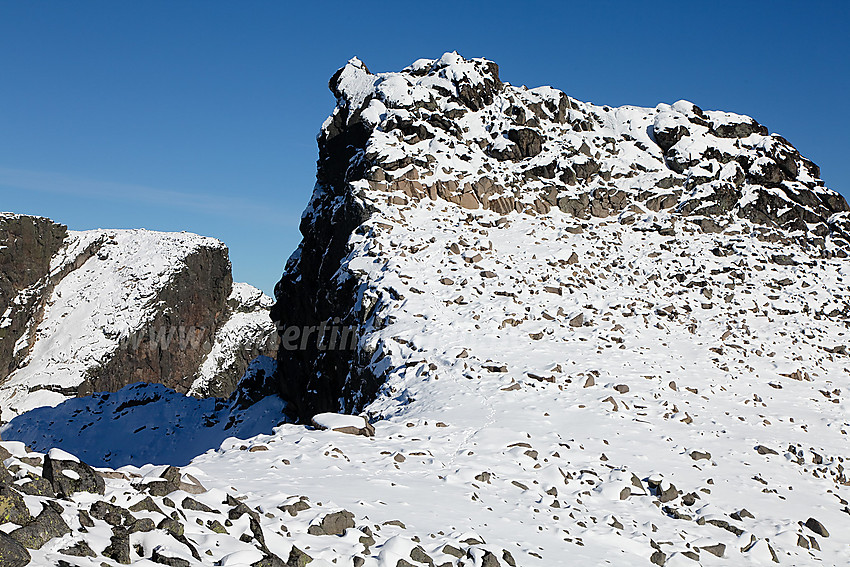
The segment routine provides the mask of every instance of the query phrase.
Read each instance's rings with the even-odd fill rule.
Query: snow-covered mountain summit
[[[419,60],[401,72],[373,74],[355,57],[329,81],[338,103],[318,137],[320,157],[315,192],[302,218],[303,242],[290,259],[277,290],[279,306],[272,316],[286,324],[310,325],[339,318],[360,325],[366,320],[348,309],[365,297],[371,307],[364,270],[349,265],[371,255],[390,263],[404,257],[404,239],[391,234],[397,225],[410,226],[407,211],[426,211],[424,225],[415,228],[424,234],[437,233],[439,216],[450,213],[466,226],[456,228],[465,243],[451,242],[450,255],[496,245],[513,221],[551,223],[570,233],[579,233],[591,225],[614,223],[629,234],[653,233],[663,237],[695,233],[689,241],[715,240],[728,248],[734,240],[776,245],[777,263],[795,263],[785,256],[794,250],[813,260],[847,257],[849,206],[839,194],[823,186],[817,166],[752,118],[726,112],[704,111],[686,101],[651,108],[598,106],[578,101],[550,87],[530,89],[501,82],[496,64],[483,59],[465,60],[454,52],[435,60]],[[281,362],[291,366],[286,391],[305,408],[302,417],[335,406],[346,368],[335,366],[350,353],[312,351],[282,354]],[[363,359],[351,371],[350,387],[370,390],[352,406],[362,407],[383,381],[359,374]],[[293,382],[291,376],[316,377],[318,388]],[[443,258],[429,259],[437,274]],[[482,239],[482,225],[490,238]]]
[[[447,483],[466,487],[468,501],[433,513],[417,508],[413,514],[422,530],[438,530],[438,518],[519,553],[521,565],[585,564],[837,564],[847,560],[848,539],[838,531],[850,512],[846,473],[847,419],[848,207],[842,196],[824,187],[815,165],[750,117],[700,109],[685,101],[653,108],[607,108],[577,101],[555,89],[515,87],[501,81],[495,63],[447,54],[438,60],[421,60],[398,73],[371,73],[355,58],[330,80],[338,104],[319,135],[319,166],[314,194],[302,218],[303,241],[286,265],[272,316],[285,328],[320,329],[343,324],[359,330],[355,350],[328,349],[308,340],[305,349],[279,350],[280,388],[304,420],[321,411],[364,412],[376,420],[376,442],[345,454],[354,462],[371,462],[368,472],[341,462],[346,488],[316,488],[338,503],[351,502],[351,488],[378,490],[380,501],[402,503],[404,489],[377,489],[369,475],[385,461],[409,472],[392,480],[434,496]]]
[[[249,285],[232,283],[227,248],[218,240],[187,233],[166,233],[143,230],[111,230],[67,231],[65,227],[44,218],[5,214],[0,219],[0,287],[0,403],[5,421],[31,408],[58,404],[69,397],[99,391],[115,391],[132,382],[158,382],[182,392],[228,396],[254,356],[274,347],[274,328],[267,316],[271,300]]]

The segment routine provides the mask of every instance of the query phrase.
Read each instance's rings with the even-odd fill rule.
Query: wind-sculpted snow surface
[[[290,425],[279,431],[291,446],[286,484],[314,487],[309,496],[377,514],[408,511],[407,530],[427,540],[457,529],[511,552],[518,565],[617,564],[715,565],[842,564],[850,560],[850,541],[840,528],[848,521],[847,438],[847,204],[819,180],[817,167],[749,117],[698,109],[686,101],[653,109],[596,107],[549,88],[528,89],[501,82],[494,63],[447,54],[439,60],[420,60],[400,73],[373,74],[354,59],[330,81],[338,106],[322,128],[316,189],[302,220],[303,242],[290,259],[278,288],[274,317],[284,325],[348,324],[360,329],[356,352],[279,351],[280,388],[304,420],[325,411],[364,412],[374,420],[375,438],[340,438],[339,445]],[[222,468],[235,483],[244,471],[207,455],[197,465]]]

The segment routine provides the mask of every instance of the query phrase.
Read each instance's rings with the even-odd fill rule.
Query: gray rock
[[[342,535],[346,529],[355,528],[354,515],[350,512],[345,510],[329,514],[323,517],[320,524],[308,527],[308,533],[312,535]]]
[[[22,526],[26,525],[32,521],[32,517],[25,503],[23,498],[15,489],[10,486],[0,486],[0,523],[5,523],[10,522]]]
[[[462,550],[449,544],[447,544],[443,547],[442,552],[448,555],[451,555],[458,558],[462,558],[466,555]]]
[[[130,533],[145,532],[149,532],[155,530],[156,526],[153,520],[149,518],[141,518],[136,520],[136,521],[129,525],[128,530]]]
[[[422,563],[427,564],[432,567],[434,566],[433,560],[425,551],[421,546],[417,546],[411,551],[410,555],[411,559],[412,559],[418,563]]]
[[[185,559],[167,555],[167,552],[158,547],[153,550],[151,556],[151,560],[156,563],[166,565],[170,567],[190,567],[190,562]]]
[[[42,477],[38,475],[29,472],[25,475],[30,481],[20,484],[16,483],[15,488],[20,492],[30,496],[53,497],[55,496],[51,483]]]
[[[755,448],[757,452],[761,455],[775,455],[779,454],[774,450],[769,448],[763,445],[757,445]]]
[[[804,525],[813,532],[823,537],[829,537],[829,533],[822,523],[814,518],[809,518]]]
[[[30,563],[31,558],[26,548],[18,541],[0,530],[0,564],[4,567],[23,567]]]
[[[707,552],[712,554],[718,557],[723,557],[726,548],[725,544],[719,543],[714,545],[706,546],[701,546],[700,549]]]
[[[59,553],[70,556],[81,557],[96,557],[97,554],[91,548],[86,541],[82,540],[70,546],[59,550]]]
[[[669,487],[658,494],[659,501],[663,503],[669,502],[678,498],[678,491],[675,486],[671,483]]]
[[[215,513],[216,511],[208,506],[190,497],[185,497],[181,504],[184,509],[209,513]]]
[[[52,539],[66,534],[72,531],[59,514],[49,505],[44,504],[41,512],[32,522],[25,526],[13,530],[9,535],[25,547],[29,549],[39,549],[46,543]]]
[[[105,521],[112,526],[128,526],[134,523],[137,519],[127,510],[119,506],[103,501],[98,501],[93,503],[90,509],[90,515],[94,518]]]
[[[251,564],[251,567],[286,567],[287,565],[284,561],[274,554],[268,553],[260,560],[256,562]]]
[[[159,513],[165,516],[165,514],[157,504],[153,500],[150,496],[146,496],[144,499],[129,507],[129,511],[132,512],[146,511]]]
[[[286,563],[286,567],[304,567],[313,560],[312,557],[293,545]]]
[[[157,529],[164,530],[174,535],[182,536],[184,533],[184,528],[183,524],[174,518],[166,517],[157,525]]]
[[[115,561],[120,564],[131,564],[130,547],[130,540],[129,533],[124,528],[113,528],[113,534],[110,539],[110,545],[101,553],[106,557]]]
[[[282,510],[287,512],[291,516],[296,516],[298,512],[306,510],[310,508],[309,504],[306,500],[302,499],[292,504],[277,507]]]

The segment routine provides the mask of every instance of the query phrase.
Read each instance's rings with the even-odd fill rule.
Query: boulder
[[[70,556],[81,557],[95,557],[98,555],[91,548],[86,541],[82,540],[70,546],[59,550],[59,553]]]
[[[51,483],[42,477],[33,473],[28,472],[24,478],[29,480],[23,483],[15,483],[15,488],[22,493],[30,496],[51,497],[55,496]]]
[[[809,518],[804,525],[813,532],[823,537],[829,537],[829,533],[822,523],[814,518]]]
[[[25,503],[23,497],[15,489],[8,485],[4,486],[0,485],[0,524],[5,523],[13,523],[22,526],[26,525],[32,521],[32,518],[28,508]]]
[[[113,528],[113,534],[110,539],[110,543],[101,554],[110,559],[120,564],[131,564],[130,547],[130,536],[128,531],[122,528]]]
[[[179,490],[192,494],[200,494],[207,491],[203,486],[196,478],[189,474],[183,475],[178,467],[168,466],[160,475],[159,479],[150,480],[136,487],[147,492],[152,495],[162,497]]]
[[[512,129],[508,131],[507,136],[516,146],[519,159],[534,157],[542,151],[542,137],[536,130],[528,128],[523,128],[519,129]]]
[[[157,546],[153,551],[151,555],[151,560],[155,563],[166,565],[170,567],[190,567],[190,563],[188,560],[171,555],[166,550],[159,546]]]
[[[358,416],[328,413],[314,415],[311,421],[312,425],[318,429],[323,430],[327,429],[338,432],[369,437],[373,437],[375,433],[375,429],[365,418]]]
[[[39,549],[46,543],[52,539],[66,534],[71,532],[71,530],[59,514],[52,506],[45,504],[41,512],[33,521],[26,525],[12,531],[9,535],[25,547],[29,549]]]
[[[112,526],[128,526],[134,523],[136,519],[129,511],[122,507],[103,501],[98,501],[91,505],[90,514],[93,518],[105,521]]]
[[[308,533],[312,535],[342,535],[346,529],[355,528],[354,516],[351,512],[344,510],[329,514],[323,517],[321,523],[317,525],[313,525],[308,528]]]
[[[305,567],[308,563],[312,562],[313,558],[295,546],[293,545],[286,563],[286,567]]]
[[[104,480],[88,465],[80,461],[71,455],[57,449],[52,449],[45,457],[42,472],[43,477],[50,483],[56,495],[62,498],[68,498],[78,492],[86,492],[103,495],[105,488]]]

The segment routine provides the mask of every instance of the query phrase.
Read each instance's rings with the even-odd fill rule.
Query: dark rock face
[[[128,345],[114,353],[109,360],[93,371],[79,388],[82,395],[103,391],[114,392],[131,383],[140,382],[160,383],[181,393],[187,393],[205,356],[209,352],[216,328],[223,322],[227,309],[226,301],[233,283],[227,254],[215,249],[203,248],[186,258],[185,266],[159,293],[153,304],[161,306],[148,326],[155,329],[173,329],[181,326],[201,332],[200,340],[186,341],[186,348],[181,348],[176,339],[172,348],[164,349],[150,343],[148,336],[136,347]]]
[[[355,278],[348,278],[338,286],[329,285],[347,252],[348,239],[353,230],[369,218],[370,212],[359,203],[348,189],[348,180],[359,168],[363,158],[359,150],[367,138],[367,132],[360,122],[347,126],[336,114],[332,128],[320,135],[317,183],[309,211],[302,218],[300,229],[304,239],[288,262],[282,278],[275,287],[276,303],[270,315],[280,328],[295,327],[299,328],[318,327],[321,323],[334,324],[334,317],[342,317],[337,324],[350,325],[358,323],[354,314],[344,315],[351,305],[356,283]],[[305,348],[291,351],[280,348],[278,356],[279,376],[291,377],[278,382],[283,398],[294,403],[301,418],[306,420],[314,414],[337,405],[335,393],[345,388],[347,383],[362,384],[369,393],[377,390],[377,384],[367,376],[360,376],[356,367],[348,365],[352,352],[320,351],[315,340],[305,342]],[[341,106],[338,114],[347,114],[349,109]]]
[[[50,286],[49,270],[51,259],[61,247],[67,233],[67,228],[46,218],[3,214],[0,218],[0,315],[6,314],[8,309],[9,324],[0,325],[0,384],[14,368],[23,356],[14,356],[13,348],[21,337],[32,332],[43,308]]]

